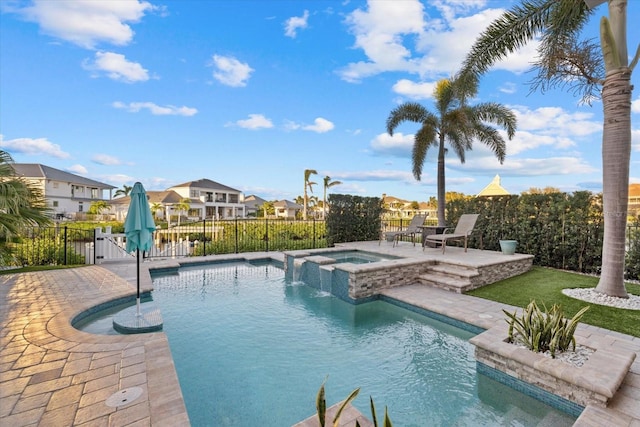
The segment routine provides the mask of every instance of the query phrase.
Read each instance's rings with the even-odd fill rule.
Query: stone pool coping
[[[106,337],[84,333],[69,327],[70,319],[90,306],[121,296],[135,295],[135,262],[106,264],[75,269],[0,275],[0,419],[10,425],[115,425],[188,426],[189,422],[166,335],[161,332],[144,335]],[[503,304],[415,284],[385,290],[382,295],[486,329],[503,322],[502,309],[514,309]],[[620,388],[606,409],[588,405],[576,422],[575,426],[640,426],[640,357],[636,357]],[[269,258],[282,261],[282,252],[265,252],[248,254],[217,256],[177,261],[150,261],[141,265],[142,290],[152,289],[149,270],[176,269],[181,265]],[[590,346],[597,345],[615,351],[622,349],[640,354],[640,339],[594,327],[581,324],[576,334],[588,341]],[[108,410],[104,402],[113,393],[124,387],[143,387],[143,395],[129,405]],[[453,247],[447,249],[445,257],[480,264],[485,257],[486,262],[495,263],[498,259],[494,253],[469,249],[468,257]],[[423,257],[422,248],[402,243],[393,249],[394,254]],[[378,248],[378,241],[362,243],[357,247],[376,252]],[[309,415],[314,414],[314,408],[309,408]]]
[[[577,344],[591,347],[595,351],[580,368],[559,360],[551,358],[505,341],[508,332],[506,324],[493,327],[473,337],[468,341],[476,347],[475,355],[478,362],[548,391],[579,405],[585,407],[591,404],[605,408],[614,396],[627,374],[636,356],[634,352],[619,349],[612,351],[607,348],[593,346],[590,342],[582,337],[576,337]]]

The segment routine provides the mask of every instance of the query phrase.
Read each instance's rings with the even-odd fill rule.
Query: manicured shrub
[[[521,344],[535,352],[549,352],[554,359],[556,352],[568,351],[570,347],[575,350],[576,343],[574,335],[578,323],[589,307],[584,307],[569,320],[565,319],[560,305],[554,304],[549,312],[544,306],[544,311],[539,308],[533,299],[518,318],[516,311],[512,313],[502,310],[507,316],[507,321],[509,325],[507,342]]]

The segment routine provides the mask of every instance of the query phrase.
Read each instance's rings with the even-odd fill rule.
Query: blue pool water
[[[316,393],[326,376],[327,404],[331,405],[343,399],[355,388],[362,387],[354,405],[370,419],[369,396],[373,396],[380,417],[387,405],[393,424],[400,427],[423,426],[487,426],[506,425],[533,426],[543,421],[554,426],[570,426],[574,419],[477,373],[469,333],[388,303],[377,301],[355,306],[300,283],[286,282],[283,270],[271,264],[255,265],[237,263],[184,268],[178,274],[154,277],[153,299],[160,307],[189,416],[193,426],[290,426],[314,414]]]

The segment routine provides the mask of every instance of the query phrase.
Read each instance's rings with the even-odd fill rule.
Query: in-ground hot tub
[[[428,262],[419,262],[413,259],[377,252],[337,248],[291,251],[285,253],[285,278],[292,281],[301,281],[310,286],[329,293],[351,303],[361,303],[370,301],[376,298],[380,290],[394,286],[406,284],[408,280],[414,281],[420,271],[424,270]],[[408,270],[411,274],[407,275]]]

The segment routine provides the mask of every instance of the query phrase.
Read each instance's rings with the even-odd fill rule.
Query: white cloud
[[[149,78],[148,70],[144,69],[139,63],[128,61],[124,55],[111,52],[95,52],[95,61],[84,60],[83,67],[88,70],[96,72],[96,76],[102,73],[106,74],[111,79],[128,83],[147,81]]]
[[[194,108],[184,106],[178,107],[172,105],[160,106],[151,102],[134,102],[127,104],[117,101],[111,104],[114,108],[123,109],[129,112],[137,113],[146,108],[152,115],[167,115],[190,116],[197,114],[198,110]]]
[[[357,9],[348,16],[345,22],[355,37],[354,47],[363,51],[368,60],[351,63],[337,71],[342,79],[351,82],[358,82],[365,78],[382,72],[399,71],[418,74],[422,78],[436,78],[446,75],[451,75],[457,71],[476,38],[487,26],[505,11],[501,9],[485,9],[470,15],[473,11],[484,7],[486,2],[480,0],[472,1],[440,1],[433,4],[440,10],[442,17],[433,19],[425,14],[423,4],[417,0],[406,0],[402,2],[369,1],[366,10]],[[536,56],[537,42],[529,44],[517,52],[494,66],[495,69],[502,69],[520,73],[530,68],[530,63]]]
[[[633,113],[640,113],[640,98],[636,99],[637,100],[632,101],[631,110]]]
[[[219,55],[214,55],[212,59],[212,66],[216,67],[212,76],[221,83],[228,86],[235,87],[245,87],[251,74],[254,70],[246,63],[242,63],[234,57],[227,57]]]
[[[434,90],[437,82],[428,82],[416,83],[406,79],[401,79],[395,83],[392,89],[395,92],[406,97],[414,99],[429,99],[433,97]]]
[[[414,182],[415,180],[411,172],[394,170],[374,170],[370,171],[361,171],[339,172],[332,172],[331,177],[336,180],[363,181],[397,181]]]
[[[308,27],[308,20],[309,14],[308,10],[305,10],[302,17],[292,17],[286,20],[284,24],[285,30],[285,36],[293,38],[297,37],[297,29],[304,29]]]
[[[518,124],[518,130],[526,130],[539,131],[545,134],[580,137],[590,135],[602,131],[602,122],[593,118],[594,113],[578,112],[568,112],[562,108],[558,107],[541,107],[531,111],[528,107],[511,107],[517,116]]]
[[[424,31],[425,23],[423,19],[424,13],[424,6],[419,0],[411,0],[401,2],[379,1],[369,1],[367,10],[357,9],[348,16],[346,21],[355,37],[354,47],[363,50],[369,60],[349,64],[343,69],[338,72],[345,81],[358,82],[363,78],[386,71],[418,71],[418,63],[411,58],[411,51],[403,45],[403,36],[420,34]]]
[[[67,168],[67,170],[76,174],[81,175],[86,175],[88,172],[88,170],[83,166],[79,164],[75,164],[70,167]]]
[[[332,122],[320,117],[319,117],[314,120],[314,125],[307,125],[302,127],[302,129],[319,133],[324,133],[333,130],[335,126]]]
[[[640,129],[632,129],[631,133],[632,135],[632,150],[635,151],[640,152]]]
[[[122,164],[121,160],[116,157],[105,154],[97,154],[93,156],[91,160],[95,163],[103,165],[118,165]]]
[[[132,0],[108,1],[82,0],[33,0],[29,6],[13,10],[28,20],[38,24],[43,33],[65,40],[88,49],[93,49],[96,44],[103,42],[121,46],[130,43],[133,37],[134,33],[129,24],[139,22],[146,12],[154,10],[154,6],[145,1]]]
[[[400,132],[396,132],[392,137],[387,133],[383,133],[376,136],[371,142],[370,146],[375,153],[395,155],[401,157],[410,157],[414,143],[414,134],[405,135]]]
[[[10,153],[19,153],[29,155],[46,155],[58,158],[69,158],[70,154],[63,151],[60,146],[49,141],[45,138],[20,138],[9,140],[4,140],[3,135],[0,133],[0,146],[6,151]]]
[[[474,148],[475,155],[467,157],[466,163],[462,164],[458,161],[448,161],[446,164],[447,169],[465,173],[478,173],[483,174],[498,173],[502,176],[540,176],[589,174],[597,172],[597,168],[593,167],[584,159],[578,156],[551,155],[547,155],[543,158],[527,157],[519,157],[507,156],[504,163],[501,166],[498,161],[488,149],[483,148],[481,151]]]
[[[249,114],[249,118],[245,120],[239,120],[233,124],[228,124],[224,126],[229,126],[236,125],[242,128],[253,130],[263,129],[268,128],[272,128],[273,124],[270,119],[261,114]]]
[[[499,86],[499,91],[508,94],[513,94],[517,92],[517,88],[515,84],[511,82],[505,82],[500,88]]]

